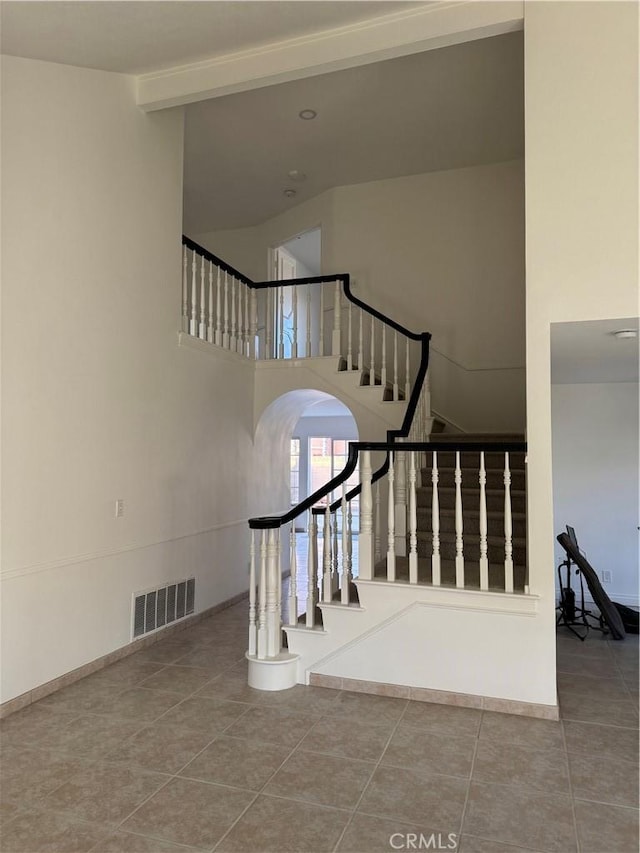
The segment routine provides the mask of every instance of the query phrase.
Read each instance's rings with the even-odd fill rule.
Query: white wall
[[[132,592],[195,574],[197,609],[205,608],[246,589],[246,517],[264,508],[250,505],[253,442],[253,370],[236,359],[214,359],[194,349],[178,346],[183,125],[180,110],[145,115],[135,105],[135,80],[126,76],[8,57],[2,64],[2,324],[2,485],[3,507],[2,576],[2,701],[6,700],[128,643]],[[125,517],[114,518],[115,499],[125,499]]]
[[[600,384],[559,384],[552,387],[554,533],[564,532],[567,523],[575,528],[580,546],[602,581],[602,570],[611,571],[612,583],[602,583],[610,598],[624,604],[638,605],[639,565],[638,531],[639,509],[638,384],[625,382]],[[556,565],[566,556],[557,542],[555,548]]]
[[[525,419],[524,398],[524,173],[522,160],[340,187],[330,190],[255,228],[195,235],[194,239],[253,277],[268,249],[300,231],[322,225],[322,272],[350,272],[356,294],[412,330],[433,332],[434,365],[442,380],[433,382],[433,407],[466,430],[523,430]],[[492,393],[477,396],[468,390],[480,383]]]
[[[540,684],[554,668],[554,535],[552,465],[550,355],[550,323],[634,316],[638,315],[638,5],[634,3],[598,2],[536,2],[525,4],[525,82],[527,329],[528,534],[531,589],[542,596],[540,617],[549,645],[537,660]]]

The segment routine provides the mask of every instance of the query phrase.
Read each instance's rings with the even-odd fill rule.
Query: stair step
[[[504,488],[501,489],[486,489],[486,502],[488,511],[504,511]],[[463,510],[479,510],[479,489],[467,488],[463,486],[461,491]],[[512,512],[522,514],[526,512],[526,491],[517,489],[511,489],[511,502]],[[451,487],[438,488],[439,505],[441,509],[450,509],[455,507],[455,488]],[[431,487],[420,487],[417,491],[417,507],[431,507],[432,491]]]
[[[504,591],[504,561],[489,561],[489,590]],[[479,564],[465,560],[465,588],[474,589],[480,589],[479,570]],[[455,587],[455,561],[441,558],[441,586],[448,587]],[[431,559],[418,556],[418,583],[428,585],[432,584]],[[523,593],[526,580],[526,566],[522,564],[514,564],[514,591]],[[409,582],[408,557],[396,557],[396,577],[398,581]],[[376,563],[374,574],[375,579],[385,579],[387,574],[386,561],[382,560]]]
[[[488,534],[492,536],[499,536],[504,534],[504,515],[502,511],[493,510],[487,513],[487,524]],[[464,534],[479,535],[480,514],[478,510],[470,510],[464,507],[463,518]],[[439,513],[440,527],[440,533],[455,532],[455,508],[441,508]],[[423,532],[431,535],[432,527],[432,520],[431,509],[426,507],[417,507],[417,527],[418,533]],[[525,538],[527,528],[526,513],[512,513],[512,525],[514,537]]]

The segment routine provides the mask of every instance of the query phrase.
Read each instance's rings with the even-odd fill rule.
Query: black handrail
[[[182,244],[187,248],[203,256],[203,257],[241,281],[250,287],[254,286],[253,281],[243,274],[208,250],[186,236],[182,234]]]

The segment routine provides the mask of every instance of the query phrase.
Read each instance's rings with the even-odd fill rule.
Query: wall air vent
[[[133,594],[132,619],[132,639],[158,630],[170,624],[181,620],[195,612],[195,578],[188,579],[169,583],[159,588]]]

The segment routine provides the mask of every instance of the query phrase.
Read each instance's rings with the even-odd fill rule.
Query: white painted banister
[[[290,539],[290,576],[288,610],[288,621],[291,626],[297,624],[298,610],[297,587],[297,556],[296,537],[295,522],[291,524]]]
[[[223,326],[222,347],[229,349],[229,288],[228,275],[225,271],[224,278],[224,303]]]
[[[341,355],[341,305],[340,282],[338,279],[335,283],[334,300],[334,323],[332,337],[332,355],[337,356]]]
[[[389,452],[389,468],[387,477],[388,487],[388,532],[387,555],[387,580],[391,582],[395,581],[396,572],[395,533],[395,506],[394,483],[394,453]]]
[[[512,516],[511,495],[510,491],[511,485],[511,475],[509,463],[509,453],[505,451],[504,482],[505,491],[504,498],[504,525],[505,547],[505,592],[513,592],[514,587],[513,566],[512,525]]]
[[[342,483],[341,513],[341,520],[342,524],[341,541],[342,550],[341,561],[341,575],[340,579],[341,599],[341,604],[349,604],[349,584],[350,578],[349,555],[349,529],[347,517],[346,483]]]
[[[323,358],[324,354],[324,286],[320,285],[320,301],[319,324],[319,346],[318,355]]]
[[[281,572],[279,562],[279,529],[268,529],[267,552],[267,657],[274,657],[280,650],[280,600],[278,592],[280,586]]]
[[[221,304],[221,271],[218,267],[216,279],[216,328],[214,338],[214,343],[218,346],[222,346],[222,327]]]
[[[204,259],[201,259],[200,266],[200,314],[198,332],[199,339],[206,339],[206,315],[205,310],[206,306],[205,293],[205,270]]]
[[[439,586],[441,582],[440,529],[439,495],[438,490],[439,477],[437,452],[434,450],[432,458],[432,585]]]
[[[396,401],[399,399],[398,366],[398,334],[396,330],[394,330],[393,359],[393,400]]]
[[[310,359],[312,352],[312,291],[310,287],[307,287],[306,292],[306,357]]]
[[[208,305],[209,309],[208,316],[207,340],[210,344],[214,342],[214,310],[213,287],[213,265],[209,260],[208,271]]]
[[[187,250],[186,246],[183,246],[183,262],[182,285],[182,331],[187,332],[189,327],[188,324],[188,268]]]
[[[381,356],[381,384],[383,392],[386,388],[387,380],[386,347],[386,324],[382,324]]]
[[[329,504],[329,500],[327,498],[327,505],[324,514],[323,541],[323,602],[330,602],[332,597],[332,580],[331,576],[332,566],[331,539],[331,516]]]
[[[416,465],[415,452],[411,451],[409,454],[409,582],[413,584],[417,583],[418,579],[417,529],[417,506],[416,483]]]
[[[258,359],[259,353],[257,342],[258,327],[257,308],[257,300],[255,291],[252,289],[250,292],[250,338],[249,355],[255,359]]]
[[[479,562],[480,584],[480,590],[488,590],[489,586],[488,565],[487,530],[486,484],[485,455],[481,451],[480,456],[479,483],[480,487],[479,522],[480,548],[480,558]]]
[[[361,473],[360,529],[359,538],[359,577],[364,580],[369,580],[373,579],[374,557],[373,521],[371,452],[367,450],[361,454]]]
[[[375,485],[375,532],[374,555],[376,564],[381,558],[381,513],[380,508],[381,504],[380,485],[380,480],[378,480]]]
[[[292,285],[292,318],[293,322],[292,331],[292,346],[291,357],[297,360],[298,356],[298,290],[296,285]]]
[[[271,359],[274,357],[273,342],[274,320],[273,311],[273,299],[275,294],[273,294],[271,289],[267,289],[266,293],[265,308],[265,359]]]
[[[236,349],[237,341],[236,318],[236,282],[234,277],[232,277],[230,287],[231,318],[230,337],[229,345],[231,349]]]
[[[352,372],[353,366],[353,354],[352,331],[352,304],[350,300],[348,303],[348,316],[347,314],[348,327],[347,360],[347,370]]]
[[[282,359],[284,358],[285,348],[284,341],[285,343],[284,326],[284,308],[285,288],[280,286],[279,291],[279,301],[278,324],[278,335],[279,339],[278,352],[278,358]]]
[[[361,307],[359,310],[358,353],[358,368],[361,372],[361,376],[364,368],[363,355],[363,318],[364,312]]]
[[[248,650],[249,655],[256,656],[257,648],[256,602],[256,581],[255,558],[255,531],[250,530],[250,566],[249,589],[249,627]]]
[[[373,315],[371,315],[370,326],[370,344],[369,367],[369,385],[374,387],[375,383],[375,319]]]
[[[338,536],[338,514],[337,511],[333,514],[333,520],[331,528],[332,534],[332,563],[331,586],[332,596],[339,588],[340,579],[339,568],[340,570],[339,561]]]
[[[314,627],[315,621],[316,592],[317,588],[317,525],[312,511],[310,508],[308,519],[308,549],[307,572],[307,585],[306,618],[305,616],[306,627],[310,628]]]
[[[461,487],[462,481],[462,476],[460,460],[460,451],[456,451],[455,464],[455,535],[456,539],[455,543],[456,551],[455,563],[456,583],[456,588],[464,588],[465,579],[464,574],[463,533],[463,513]]]
[[[409,399],[411,391],[410,372],[410,351],[409,346],[410,342],[408,337],[405,337],[405,400]]]
[[[397,556],[406,556],[407,514],[406,464],[405,453],[398,451],[395,455],[395,505],[394,509],[395,517],[394,523],[395,537],[395,552]]]
[[[267,645],[267,531],[262,529],[260,537],[260,567],[259,580],[258,603],[258,621],[257,654],[258,658],[264,659],[267,655],[268,648]]]
[[[238,291],[237,327],[236,350],[238,353],[242,353],[244,348],[244,340],[245,336],[243,322],[243,286],[242,282],[238,282]]]
[[[191,312],[189,329],[192,336],[196,336],[197,330],[197,257],[198,257],[196,253],[192,253],[191,276]]]

